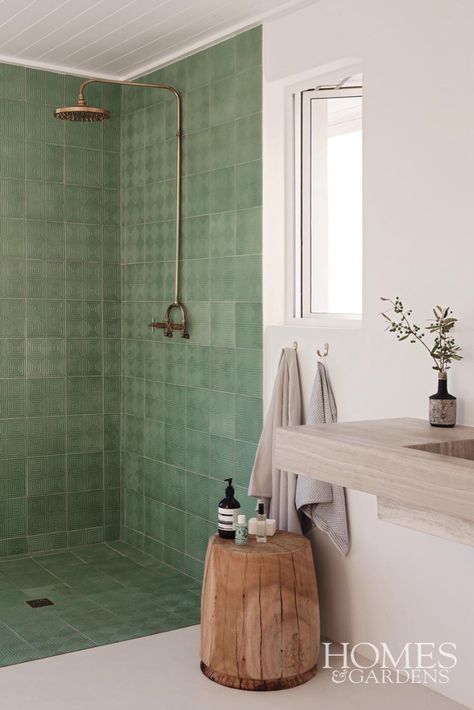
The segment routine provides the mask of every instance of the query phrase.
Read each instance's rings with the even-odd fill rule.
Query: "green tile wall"
[[[60,122],[52,116],[53,108],[75,99],[80,78],[0,64],[0,555],[25,553],[118,538],[120,530],[120,218],[119,190],[120,168],[120,91],[115,87],[89,87],[89,100],[103,102],[115,115],[107,124],[87,125]]]
[[[148,81],[173,83],[182,93],[184,119],[182,285],[181,295],[189,308],[191,340],[164,338],[162,331],[152,333],[146,326],[152,316],[160,320],[173,296],[174,248],[174,102],[165,91],[123,90],[122,155],[122,288],[122,405],[123,539],[191,575],[200,576],[208,535],[216,529],[217,502],[223,497],[225,477],[234,476],[237,496],[247,513],[251,513],[255,503],[245,495],[261,425],[262,330],[261,323],[261,29],[257,28],[144,77]]]

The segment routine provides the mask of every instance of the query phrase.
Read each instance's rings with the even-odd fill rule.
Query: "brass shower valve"
[[[169,305],[165,314],[164,322],[158,322],[153,319],[149,325],[152,329],[164,329],[164,333],[165,337],[173,337],[173,331],[181,331],[181,337],[188,339],[190,336],[187,327],[187,319],[184,305],[178,302]],[[181,322],[176,323],[171,320],[171,312],[176,308],[180,310],[181,316]]]

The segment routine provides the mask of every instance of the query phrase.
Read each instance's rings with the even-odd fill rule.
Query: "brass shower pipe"
[[[176,110],[176,235],[174,300],[166,310],[163,322],[157,322],[153,319],[149,326],[154,329],[159,328],[164,329],[164,336],[173,337],[173,331],[180,331],[183,338],[190,339],[187,324],[187,314],[184,304],[179,301],[179,268],[181,225],[181,156],[182,122],[181,97],[176,88],[171,85],[156,83],[146,83],[96,78],[90,78],[81,83],[76,106],[59,108],[55,110],[55,116],[60,119],[74,121],[98,122],[110,118],[110,112],[106,109],[87,105],[84,95],[84,89],[92,83],[109,84],[114,84],[131,87],[161,89],[171,92],[175,96]],[[172,314],[175,309],[180,310],[180,321],[175,323],[172,319]]]

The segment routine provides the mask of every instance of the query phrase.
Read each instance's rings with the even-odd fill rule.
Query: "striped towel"
[[[296,490],[296,507],[312,524],[328,534],[330,538],[343,555],[347,555],[349,551],[349,541],[344,489],[340,487],[302,475],[298,475]],[[337,410],[334,396],[328,374],[324,365],[318,361],[316,375],[310,401],[307,424],[318,424],[337,421]]]

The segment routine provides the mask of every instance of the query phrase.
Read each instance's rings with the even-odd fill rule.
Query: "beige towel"
[[[301,526],[295,502],[297,475],[276,469],[273,464],[274,440],[277,427],[301,425],[301,391],[296,350],[290,348],[286,348],[282,351],[272,397],[259,443],[249,485],[249,495],[261,498],[266,504],[266,511],[270,502],[269,516],[276,520],[277,528],[294,532],[301,533]]]
[[[327,534],[342,554],[347,555],[349,551],[349,539],[344,488],[306,476],[298,475],[295,500],[297,509],[307,517],[303,521],[303,529],[306,534],[309,520],[312,528],[314,525]],[[327,371],[323,364],[318,361],[316,375],[310,401],[307,424],[335,423],[337,419],[337,412],[336,403]]]

